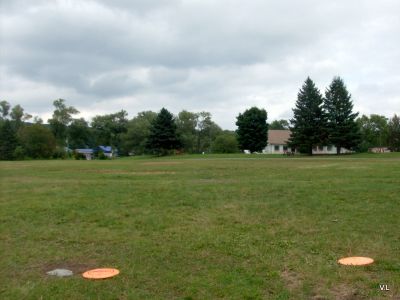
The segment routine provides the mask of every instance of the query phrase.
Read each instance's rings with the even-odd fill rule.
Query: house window
[[[288,149],[288,147],[287,146],[283,146],[283,151],[287,151]]]
[[[274,151],[279,151],[279,145],[275,145],[274,147]]]
[[[315,147],[313,147],[313,151],[317,151],[317,148]]]
[[[323,146],[318,146],[318,150],[321,151],[323,151]]]
[[[327,151],[332,151],[332,146],[327,146]]]

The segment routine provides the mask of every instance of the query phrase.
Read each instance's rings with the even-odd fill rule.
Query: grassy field
[[[0,163],[0,299],[300,299],[363,299],[400,298],[400,155],[395,154],[334,157],[274,157],[261,155],[201,156],[184,156],[169,158],[129,158],[110,161],[30,161]],[[96,267],[114,267],[120,269],[120,275],[109,280],[91,281],[82,278],[80,272]],[[340,267],[336,261],[342,256],[368,256],[375,259],[375,264],[365,267]],[[77,274],[68,278],[49,277],[45,272],[59,267],[70,268]],[[386,284],[391,291],[380,291],[379,284]]]

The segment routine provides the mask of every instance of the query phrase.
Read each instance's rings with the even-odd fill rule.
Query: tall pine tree
[[[335,146],[338,154],[340,154],[342,148],[352,149],[359,143],[360,137],[360,132],[357,124],[355,120],[359,113],[353,113],[353,104],[349,93],[343,81],[340,77],[335,77],[327,89],[325,93],[324,106],[327,116],[328,123],[327,124],[329,142]]]
[[[326,140],[327,133],[326,132],[326,117],[322,108],[323,98],[320,92],[317,88],[312,80],[308,77],[300,90],[298,94],[298,98],[296,102],[296,106],[293,110],[295,116],[290,121],[291,137],[289,141],[289,146],[299,149],[299,151],[311,155],[314,147],[319,145],[323,145]]]
[[[181,147],[181,143],[178,137],[177,132],[177,127],[174,120],[173,115],[169,111],[164,108],[162,108],[160,112],[154,120],[150,128],[150,133],[147,140],[146,147],[147,151],[153,154],[160,155],[165,155],[169,154],[172,150],[177,149]]]

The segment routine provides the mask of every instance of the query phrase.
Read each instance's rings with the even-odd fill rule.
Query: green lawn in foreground
[[[400,154],[384,154],[337,157],[291,157],[254,155],[210,156],[184,156],[168,158],[129,158],[110,161],[29,161],[0,163],[0,299],[297,299],[366,299],[395,298],[400,296]],[[45,272],[58,267],[69,268],[76,272],[99,267],[117,267],[122,273],[113,279],[99,281],[84,280],[79,273],[69,278],[48,277]],[[343,267],[335,262],[342,256],[370,256],[377,262],[369,267]],[[378,284],[387,284],[391,291],[381,292]]]

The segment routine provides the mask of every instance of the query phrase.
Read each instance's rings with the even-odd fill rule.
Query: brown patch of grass
[[[175,174],[177,173],[174,171],[160,171],[156,170],[146,171],[138,171],[120,170],[105,169],[101,170],[95,170],[91,171],[91,173],[102,174],[106,174],[125,175],[161,175],[166,174],[170,175]]]
[[[336,285],[336,286],[330,290],[331,294],[334,296],[334,299],[353,300],[365,299],[366,298],[361,295],[360,295],[356,289],[349,286],[345,284]]]
[[[299,274],[295,272],[292,270],[285,269],[282,273],[281,271],[281,276],[286,284],[288,288],[288,290],[292,291],[296,290],[300,288],[302,284],[302,280],[299,275]]]
[[[171,175],[176,174],[176,172],[172,171],[143,171],[139,172],[131,172],[131,174],[136,175],[168,175],[166,174]]]
[[[47,275],[46,273],[55,269],[67,269],[72,271],[74,275],[78,275],[83,273],[91,269],[103,267],[98,265],[95,261],[91,260],[90,260],[86,262],[76,261],[69,261],[55,262],[47,263],[41,266],[40,269],[42,274]]]
[[[167,165],[165,166],[172,165],[179,165],[183,163],[183,162],[167,161],[163,161],[161,162],[147,162],[141,163],[141,165],[150,166],[154,166]]]

